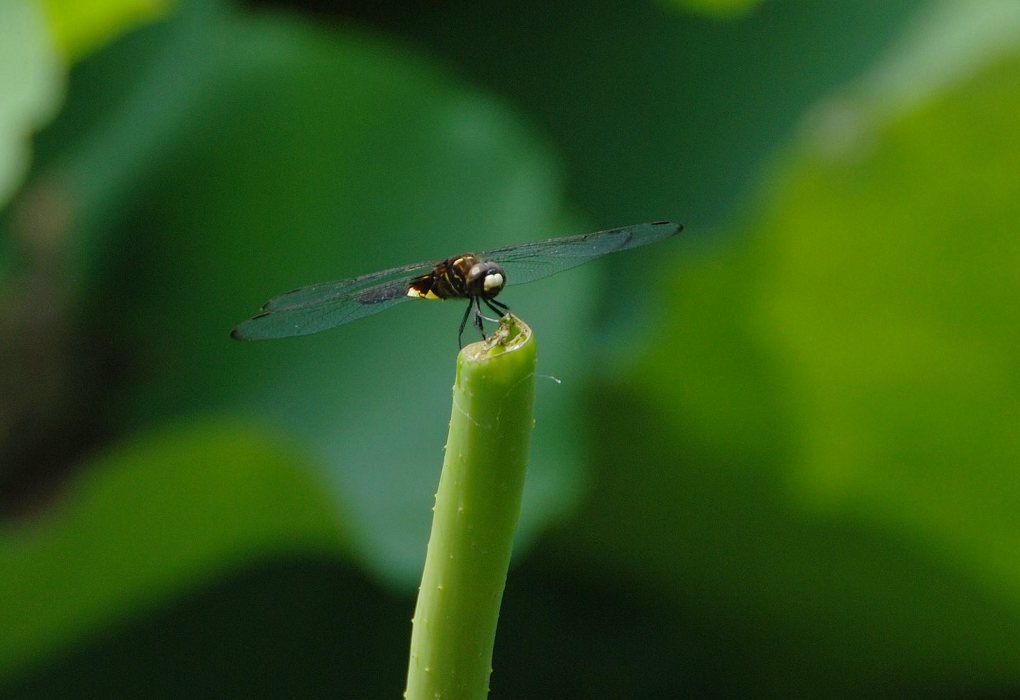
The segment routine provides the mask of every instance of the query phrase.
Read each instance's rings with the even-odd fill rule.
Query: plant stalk
[[[532,434],[536,345],[529,327],[509,313],[489,340],[465,347],[458,356],[449,434],[434,511],[433,524],[413,624],[405,698],[409,700],[458,699],[478,700],[487,696],[497,621],[519,514]]]

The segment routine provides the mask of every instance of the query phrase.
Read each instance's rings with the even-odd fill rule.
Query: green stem
[[[407,700],[477,698],[486,698],[498,615],[512,548],[512,541],[519,514],[533,424],[535,344],[530,328],[509,313],[489,341],[470,345],[459,353],[449,434],[434,512],[433,525],[413,625],[406,693]]]

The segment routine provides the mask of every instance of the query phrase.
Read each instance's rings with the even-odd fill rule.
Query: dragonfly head
[[[507,280],[505,272],[501,266],[493,262],[479,261],[471,267],[466,278],[466,285],[470,295],[490,299],[498,295],[505,285]]]

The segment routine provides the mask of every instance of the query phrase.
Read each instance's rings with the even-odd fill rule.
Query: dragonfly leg
[[[474,300],[469,300],[468,304],[459,327],[458,342],[459,348],[463,348],[463,333],[469,316],[475,304]]]
[[[486,305],[500,316],[502,316],[511,311],[508,306],[497,300],[493,299],[483,299]]]
[[[481,311],[479,297],[472,297],[472,303],[475,313],[475,324],[481,334],[483,340],[486,339],[483,322],[484,317]]]
[[[482,299],[489,308],[499,316],[501,316],[508,312],[510,309],[503,304],[489,299]],[[480,306],[478,308],[478,313],[482,319],[495,323],[499,323],[499,318],[491,318],[481,315]]]
[[[466,309],[459,328],[459,333],[458,337],[459,347],[463,348],[463,333],[466,326],[467,320],[472,311],[474,312],[474,318],[473,325],[478,328],[483,340],[486,339],[484,327],[484,320],[488,320],[494,322],[499,322],[498,318],[495,319],[484,316],[481,310],[481,306],[480,297],[470,297],[468,306]],[[509,312],[509,308],[500,302],[488,299],[482,299],[489,308],[501,316]]]

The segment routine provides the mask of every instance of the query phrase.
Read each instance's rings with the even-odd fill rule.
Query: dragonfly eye
[[[494,297],[502,290],[506,283],[506,274],[499,265],[489,262],[483,262],[472,266],[467,279],[468,286],[474,295],[490,298]]]
[[[498,271],[491,271],[485,275],[483,282],[483,290],[488,293],[498,292],[503,288],[505,281],[503,274]]]

